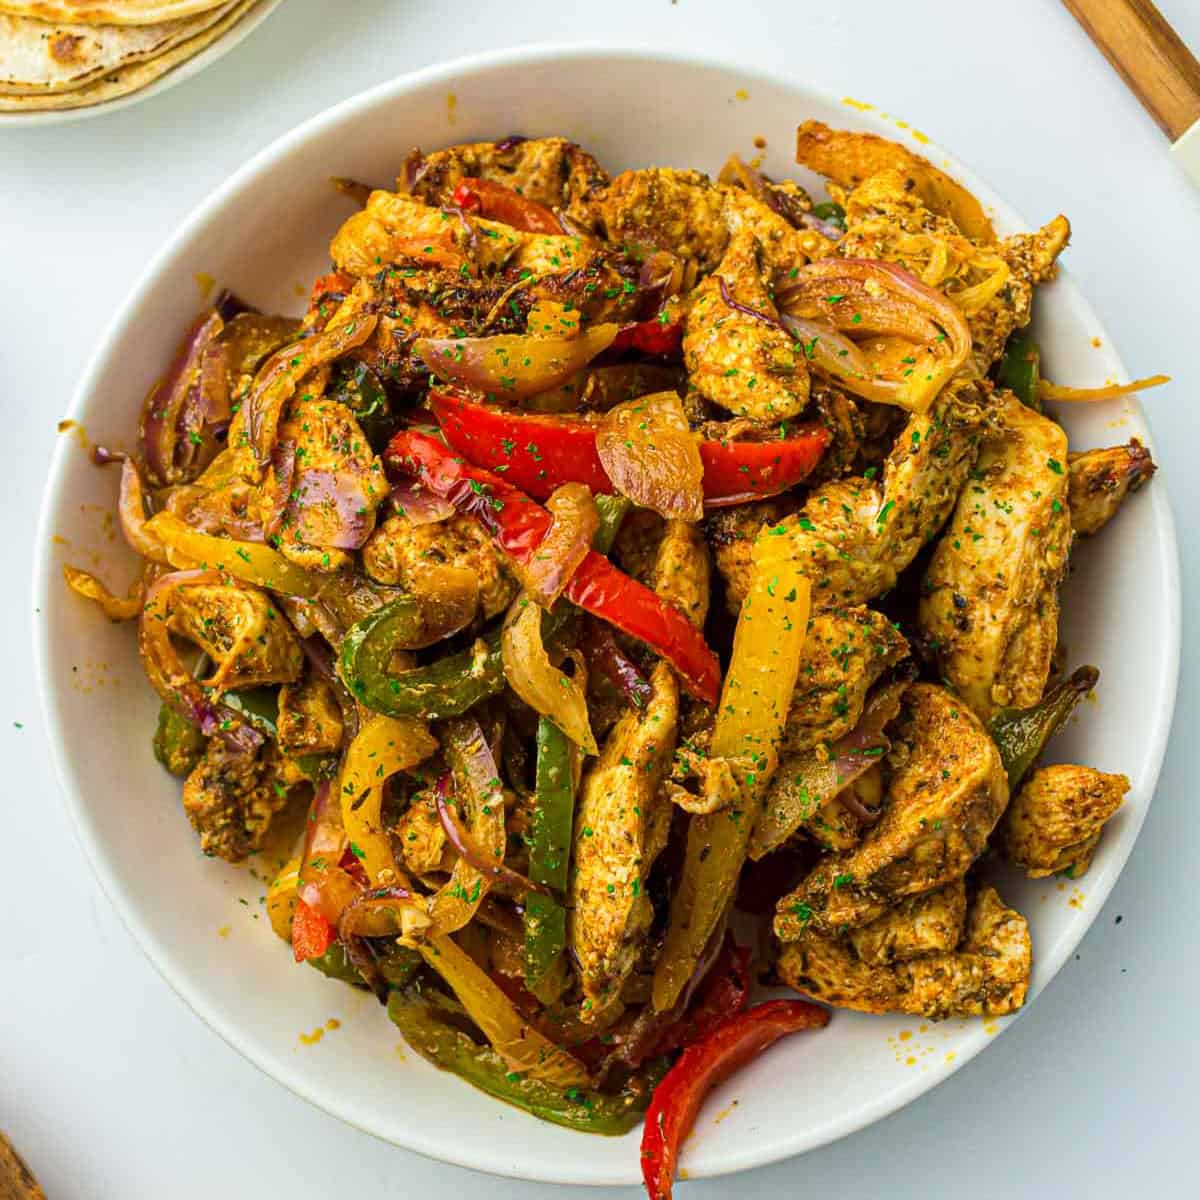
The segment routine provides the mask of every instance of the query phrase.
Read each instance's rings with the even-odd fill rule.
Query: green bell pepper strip
[[[1024,329],[1016,332],[1010,337],[998,367],[996,378],[999,385],[1012,391],[1023,404],[1040,413],[1042,406],[1039,390],[1040,378],[1040,347],[1028,330]]]
[[[531,880],[565,893],[568,881],[575,799],[570,740],[544,716],[537,727],[536,803],[531,830],[526,834],[529,853],[529,872]],[[566,909],[552,898],[531,892],[525,900],[525,983],[535,994],[553,978],[552,969],[566,945]],[[607,554],[632,503],[626,497],[602,495],[594,497],[600,520],[593,542],[594,549]]]
[[[570,740],[547,718],[541,717],[537,732],[536,801],[531,827],[525,836],[529,852],[529,876],[533,881],[564,892],[567,886],[575,799]],[[566,911],[558,900],[532,892],[526,897],[524,918],[525,940],[524,964],[526,986],[537,990],[566,946]]]
[[[390,988],[397,989],[407,987],[423,964],[421,957],[416,951],[399,945],[390,947],[376,962],[380,972]],[[323,955],[305,960],[312,966],[328,977],[359,987],[365,987],[363,978],[350,961],[342,943],[335,942]]]
[[[460,715],[482,701],[502,691],[505,686],[499,625],[484,635],[478,644],[419,668],[392,675],[386,670],[393,648],[412,635],[414,614],[404,603],[393,602],[357,623],[346,635],[339,658],[340,674],[355,697],[370,709],[392,716],[409,716],[432,720]],[[600,520],[593,544],[597,552],[606,553],[631,505],[625,498],[604,496],[595,498]],[[569,605],[560,605],[543,619],[543,636],[549,644],[567,628]]]
[[[608,1136],[621,1136],[637,1124],[666,1065],[659,1061],[618,1094],[610,1095],[579,1087],[564,1089],[509,1071],[503,1059],[488,1046],[475,1044],[467,1035],[444,1021],[425,996],[395,991],[388,1000],[388,1014],[413,1050],[433,1065],[451,1072],[488,1094],[550,1122],[574,1130]],[[442,998],[438,1006],[460,1015],[461,1008]]]
[[[834,225],[838,226],[844,231],[846,227],[846,213],[842,206],[832,201],[825,201],[814,206],[812,210],[813,216]]]
[[[168,705],[164,703],[160,709],[157,726],[152,742],[154,756],[166,769],[176,776],[183,777],[190,773],[204,753],[207,739],[195,725]]]
[[[988,723],[988,730],[998,748],[1008,776],[1010,792],[1014,793],[1051,738],[1067,721],[1084,696],[1093,691],[1100,673],[1094,666],[1085,666],[1078,669],[1066,680],[1053,687],[1034,705],[1026,709],[1005,708],[996,713]]]

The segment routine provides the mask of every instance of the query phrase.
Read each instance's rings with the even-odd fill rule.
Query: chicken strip
[[[954,951],[962,938],[967,905],[965,881],[958,879],[941,888],[904,900],[877,919],[849,933],[849,941],[860,961],[869,966],[884,966],[929,954]]]
[[[981,852],[1009,800],[1008,782],[998,750],[981,723],[962,702],[940,687],[921,683],[906,689],[900,718],[889,732],[894,741],[889,759],[893,769],[883,814],[856,849],[822,858],[799,887],[779,901],[773,928],[782,941],[800,940],[809,931],[828,933],[858,927],[881,916],[897,900],[934,890],[962,877]]]
[[[577,961],[585,999],[583,1015],[588,1022],[597,1022],[611,1005],[620,1001],[622,986],[637,962],[654,913],[645,890],[645,879],[666,842],[672,807],[662,788],[675,753],[679,721],[679,689],[671,669],[660,660],[650,674],[651,695],[645,707],[628,709],[611,730],[598,758],[584,778],[576,815],[568,926],[568,936]],[[657,550],[654,586],[657,595],[675,604],[699,626],[703,624],[708,604],[708,550],[698,530],[684,521],[665,521]]]
[[[379,583],[401,587],[412,594],[437,599],[447,568],[469,572],[478,583],[479,614],[488,619],[505,610],[516,596],[519,587],[508,573],[502,559],[476,521],[469,516],[455,515],[444,521],[417,525],[405,515],[397,513],[387,518],[368,539],[362,550],[363,567],[367,574]]]
[[[984,721],[1002,707],[1025,708],[1037,702],[1044,690],[1056,644],[1059,608],[1058,587],[1065,573],[1072,534],[1068,508],[1067,441],[1063,428],[1009,396],[997,414],[997,435],[987,441],[926,574],[919,609],[920,629],[935,649],[940,673]]]
[[[526,139],[513,137],[498,141],[454,145],[425,155],[415,149],[408,157],[396,190],[408,192],[435,208],[452,204],[454,191],[464,177],[474,177],[501,183],[534,202],[555,210],[565,209],[570,216],[591,224],[590,196],[607,185],[610,179],[594,158],[575,143],[561,137]]]
[[[359,547],[374,527],[377,509],[389,492],[380,459],[373,452],[353,412],[346,405],[322,395],[324,381],[311,383],[290,405],[278,429],[277,456],[262,490],[263,527],[277,534],[276,548],[287,558],[309,569],[332,574],[350,564],[349,550]],[[273,529],[266,515],[282,514]]]
[[[304,661],[300,645],[288,622],[282,617],[266,593],[242,584],[204,584],[188,585],[179,589],[173,602],[169,624],[170,631],[195,643],[218,665],[206,684],[219,690],[293,681],[299,677]]]
[[[801,512],[779,520],[801,547],[801,553],[810,563],[814,608],[861,604],[891,589],[924,545],[935,537],[954,508],[958,494],[975,462],[984,413],[982,388],[959,377],[944,389],[926,415],[912,414],[884,465],[882,485],[865,476],[830,482],[811,493]],[[716,565],[726,581],[727,602],[733,612],[739,608],[749,579],[749,522],[779,511],[763,506],[747,506],[747,516],[728,520],[747,523],[736,537],[722,527],[716,538]]]
[[[701,272],[712,271],[724,255],[729,236],[724,216],[724,194],[712,184],[708,176],[698,171],[666,168],[625,171],[616,176],[598,198],[600,224],[608,239],[614,243],[666,250],[687,262],[695,263]]]
[[[1000,358],[1010,333],[1029,324],[1033,287],[1054,277],[1056,259],[1065,247],[1070,233],[1069,222],[1060,215],[1036,233],[1019,235],[1003,240],[971,238],[950,217],[933,212],[907,170],[888,168],[866,178],[845,197],[847,232],[837,250],[844,257],[872,259],[899,263],[931,287],[941,290],[960,307],[972,334],[974,364],[982,375]]]
[[[1118,809],[1131,784],[1125,775],[1105,773],[1089,767],[1063,764],[1040,768],[1031,773],[1012,800],[1001,828],[1002,844],[1006,857],[1023,868],[1031,879],[1063,872],[1076,880],[1087,871],[1101,836],[1102,827]]]
[[[803,753],[824,742],[831,742],[855,728],[861,716],[867,694],[883,673],[908,656],[910,650],[904,637],[884,615],[861,605],[849,608],[819,611],[811,616],[800,662],[796,686],[786,724],[777,781],[786,776],[788,756]]]
[[[1147,448],[1136,438],[1125,445],[1068,454],[1069,502],[1072,528],[1077,536],[1093,536],[1112,519],[1130,494],[1139,490],[1154,474],[1156,467]]]
[[[762,246],[752,232],[743,232],[731,239],[715,273],[704,280],[691,294],[683,343],[684,358],[691,386],[711,402],[739,416],[774,423],[796,416],[808,406],[810,382],[806,361],[794,338],[775,322],[779,314],[771,295],[771,273],[764,265]]]
[[[332,685],[318,676],[311,676],[298,684],[285,684],[279,691],[278,703],[277,740],[282,750],[291,755],[322,754],[332,753],[340,749],[343,733],[342,712]]]
[[[269,741],[257,754],[249,755],[229,748],[219,736],[209,740],[204,756],[184,782],[182,799],[185,813],[200,837],[200,848],[205,855],[218,857],[236,863],[261,847],[274,816],[287,805],[290,789],[307,781],[292,761],[282,754]]]
[[[1006,1015],[1024,1004],[1031,972],[1031,945],[1026,918],[1005,905],[994,888],[984,886],[975,897],[967,914],[965,938],[959,948],[883,965],[860,961],[849,942],[833,936],[813,935],[783,947],[776,968],[779,978],[803,993],[830,1004],[871,1013],[901,1012],[936,1020],[957,1017]]]

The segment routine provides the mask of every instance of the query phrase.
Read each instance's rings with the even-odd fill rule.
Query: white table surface
[[[150,967],[95,884],[69,826],[47,751],[32,675],[28,578],[36,511],[56,426],[94,342],[153,251],[200,199],[257,149],[321,109],[375,83],[443,58],[533,40],[605,38],[685,48],[803,74],[824,88],[874,100],[950,146],[1031,218],[1066,211],[1075,229],[1067,261],[1137,376],[1167,370],[1176,383],[1149,399],[1162,471],[1153,486],[1169,488],[1179,526],[1186,597],[1200,597],[1200,485],[1194,457],[1200,384],[1195,277],[1200,271],[1200,195],[1174,169],[1161,135],[1054,0],[838,0],[724,4],[661,0],[495,4],[401,0],[290,0],[252,37],[203,75],[140,107],[76,124],[0,132],[0,405],[3,418],[5,526],[0,614],[7,682],[0,697],[0,743],[6,768],[0,834],[6,858],[0,877],[0,1123],[30,1160],[52,1200],[184,1200],[267,1195],[562,1197],[567,1190],[488,1178],[424,1160],[341,1125],[274,1084],[211,1033]],[[683,1197],[957,1198],[1195,1196],[1200,910],[1196,660],[1200,622],[1185,602],[1184,668],[1173,736],[1158,794],[1130,864],[1077,955],[1016,1027],[937,1090],[877,1126],[810,1155],[736,1178],[684,1184]],[[1200,47],[1200,3],[1162,0],[1159,6],[1193,47]]]

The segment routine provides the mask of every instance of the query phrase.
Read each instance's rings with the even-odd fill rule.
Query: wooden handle
[[[1062,0],[1065,5],[1134,93],[1150,115],[1173,142],[1183,135],[1200,117],[1200,64],[1150,0]]]
[[[0,1131],[0,1200],[46,1200],[45,1194],[29,1169],[4,1134]]]

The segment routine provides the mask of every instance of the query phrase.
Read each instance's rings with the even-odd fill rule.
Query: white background
[[[1172,741],[1157,796],[1129,866],[1077,955],[1022,1020],[984,1054],[904,1112],[829,1148],[739,1177],[683,1185],[683,1197],[994,1198],[1196,1196],[1196,1080],[1200,1077],[1197,741],[1197,614],[1187,601],[1200,594],[1195,408],[1199,400],[1200,196],[1169,162],[1163,137],[1054,0],[792,0],[774,4],[607,0],[605,4],[288,0],[257,33],[203,75],[144,105],[72,125],[0,131],[0,493],[6,502],[0,606],[6,684],[0,694],[0,760],[4,765],[0,842],[0,1120],[55,1200],[184,1200],[267,1195],[563,1197],[567,1190],[492,1179],[423,1160],[340,1125],[262,1076],[197,1020],[146,962],[94,883],[69,827],[47,752],[32,675],[29,582],[35,516],[56,426],[93,344],[149,257],[185,214],[254,151],[326,106],[397,74],[457,55],[540,40],[601,39],[690,49],[798,74],[827,90],[868,99],[914,123],[968,162],[1017,208],[1040,221],[1064,210],[1075,228],[1067,262],[1136,376],[1166,370],[1176,382],[1148,398],[1162,469],[1153,486],[1169,488],[1182,540],[1185,661]],[[1193,0],[1161,0],[1160,7],[1192,47],[1200,49],[1200,6]],[[312,1053],[337,1053],[335,1034]]]

